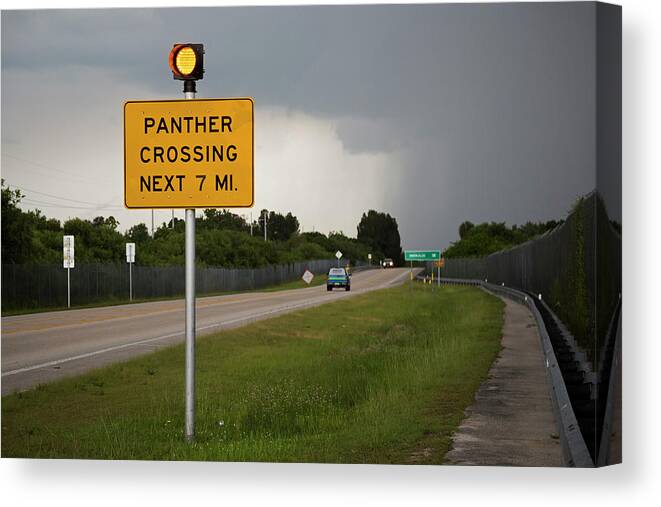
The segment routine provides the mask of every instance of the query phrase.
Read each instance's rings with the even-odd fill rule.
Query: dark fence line
[[[595,459],[607,463],[613,419],[622,417],[608,403],[613,397],[621,378],[612,366],[619,368],[619,336],[615,331],[613,322],[618,323],[622,282],[621,278],[622,246],[621,234],[610,220],[603,202],[596,191],[578,201],[564,223],[542,236],[513,248],[497,252],[483,258],[461,259],[446,259],[442,275],[448,279],[472,281],[506,290],[516,289],[532,295],[538,304],[553,312],[558,319],[556,327],[564,342],[559,342],[558,354],[582,354],[587,360],[576,360],[563,371],[571,385],[570,399],[579,408],[583,436]],[[566,346],[570,337],[579,348]]]
[[[60,265],[23,265],[7,264],[2,266],[2,311],[67,306],[67,270]],[[316,275],[324,274],[337,263],[337,259],[326,259],[267,266],[259,268],[229,268],[197,267],[196,272],[196,291],[199,295],[219,292],[258,289],[299,279],[307,268]],[[129,299],[129,265],[125,263],[107,264],[77,264],[71,271],[71,306],[107,301],[121,301]],[[133,265],[133,299],[151,299],[183,296],[185,291],[184,266],[151,267]]]
[[[553,230],[540,237],[507,250],[500,251],[481,258],[447,258],[441,275],[448,278],[479,279],[536,294],[540,294],[572,332],[581,347],[585,349],[596,370],[601,357],[609,321],[618,302],[621,289],[621,236],[611,225],[603,203],[597,193],[593,192],[579,201],[565,221]]]

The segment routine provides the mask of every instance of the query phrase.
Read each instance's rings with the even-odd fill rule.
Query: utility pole
[[[253,223],[252,210],[250,213],[250,235],[253,236]]]
[[[151,235],[153,238],[154,234],[154,209],[152,209],[151,212]]]
[[[263,222],[264,226],[264,241],[267,241],[267,224],[268,214],[267,210],[264,210]]]

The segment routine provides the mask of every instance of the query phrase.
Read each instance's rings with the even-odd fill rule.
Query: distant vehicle
[[[394,262],[392,259],[388,258],[387,258],[383,260],[382,264],[383,268],[390,268],[394,267]]]
[[[337,287],[341,288],[345,288],[346,291],[350,291],[350,276],[344,268],[331,268],[328,274],[327,285],[327,291],[332,291],[332,289]]]

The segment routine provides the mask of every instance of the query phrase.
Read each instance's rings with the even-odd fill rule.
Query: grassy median
[[[453,433],[500,348],[503,303],[478,289],[469,287],[448,287],[432,292],[428,285],[382,290],[249,325],[197,340],[197,437],[194,444],[183,443],[183,346],[175,346],[150,355],[2,399],[2,457],[313,462],[370,463],[441,463]]]

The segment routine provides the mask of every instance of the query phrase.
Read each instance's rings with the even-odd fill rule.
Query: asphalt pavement
[[[78,374],[184,341],[184,300],[174,300],[3,317],[1,334],[2,372],[2,394],[28,389],[39,384]],[[325,285],[293,290],[270,292],[254,292],[212,297],[199,297],[196,302],[196,327],[198,336],[246,324],[285,313],[340,300],[373,290],[384,288],[409,280],[409,268],[367,270],[353,274],[351,291],[337,290],[328,293]]]

